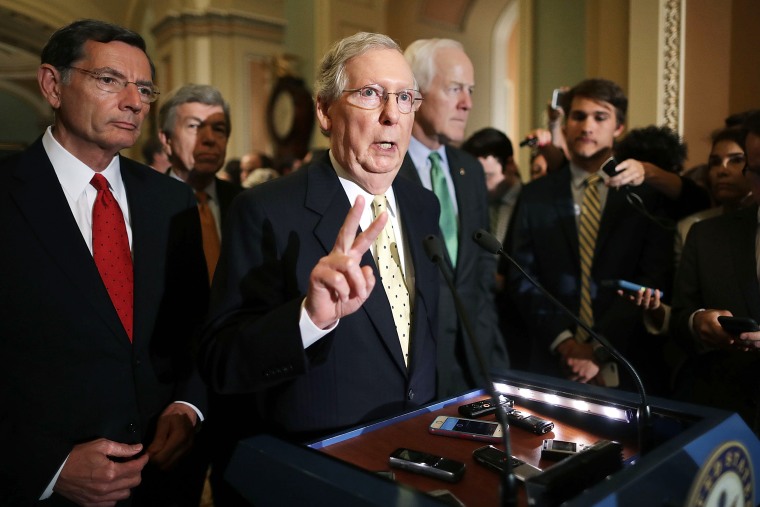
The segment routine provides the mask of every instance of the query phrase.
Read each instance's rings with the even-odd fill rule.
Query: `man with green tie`
[[[426,39],[413,42],[405,51],[405,56],[413,70],[425,101],[415,118],[409,150],[399,173],[435,192],[442,207],[439,224],[448,259],[453,270],[456,289],[465,306],[465,311],[472,323],[476,340],[492,370],[503,370],[509,366],[505,342],[499,330],[493,294],[495,258],[472,241],[472,234],[479,229],[489,230],[488,200],[483,169],[476,158],[448,144],[463,141],[475,84],[473,65],[459,42],[447,39]],[[453,297],[442,278],[439,305],[439,321],[437,372],[437,394],[444,398],[484,385],[475,353],[455,309]]]

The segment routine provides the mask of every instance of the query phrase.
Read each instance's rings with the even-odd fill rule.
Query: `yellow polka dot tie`
[[[375,241],[375,258],[382,283],[391,306],[395,326],[398,334],[405,363],[408,365],[409,343],[411,316],[411,306],[409,292],[403,274],[395,236],[390,218]],[[372,207],[373,214],[375,218],[387,209],[387,198],[383,195],[374,196]]]

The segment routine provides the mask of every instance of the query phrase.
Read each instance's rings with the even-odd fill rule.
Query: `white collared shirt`
[[[98,192],[90,183],[96,172],[65,149],[53,136],[51,127],[48,127],[42,139],[43,146],[50,160],[58,180],[63,190],[75,220],[90,252],[92,255],[92,210]],[[130,247],[132,249],[132,233],[130,216],[126,192],[121,177],[119,158],[117,154],[105,169],[100,173],[105,177],[113,194],[123,213]]]

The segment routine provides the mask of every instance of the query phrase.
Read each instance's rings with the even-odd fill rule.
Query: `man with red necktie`
[[[43,51],[37,79],[43,96],[55,111],[54,122],[30,148],[2,163],[0,170],[0,232],[6,240],[0,255],[0,355],[4,362],[0,379],[0,442],[5,453],[0,463],[0,505],[28,505],[44,499],[46,505],[96,504],[109,505],[125,500],[133,505],[175,505],[179,486],[183,487],[181,457],[192,445],[194,433],[206,409],[206,393],[193,365],[192,338],[206,310],[208,289],[196,200],[188,187],[118,154],[136,142],[142,122],[159,93],[142,37],[117,25],[83,19],[54,32]]]

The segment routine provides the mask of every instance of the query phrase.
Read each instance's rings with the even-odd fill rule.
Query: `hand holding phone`
[[[618,173],[616,170],[618,163],[614,157],[609,157],[605,162],[600,169],[610,177],[615,177]]]
[[[437,416],[428,429],[430,433],[434,434],[481,441],[498,443],[502,440],[503,434],[501,424],[494,422],[447,416]]]
[[[601,281],[601,285],[604,287],[623,291],[624,293],[635,296],[642,294],[651,288],[625,280],[618,279],[616,280],[605,280]],[[664,298],[664,292],[659,291],[660,298]],[[653,294],[656,289],[651,289]]]

